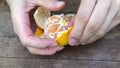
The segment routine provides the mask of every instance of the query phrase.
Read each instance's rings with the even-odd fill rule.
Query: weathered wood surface
[[[8,7],[0,9],[0,68],[120,68],[120,25],[119,25],[111,31],[105,36],[101,39],[92,44],[84,46],[73,47],[67,46],[63,51],[59,52],[56,54],[52,56],[38,56],[30,54],[27,49],[22,46],[18,38],[13,31],[12,24],[10,16],[10,13]],[[65,9],[60,12],[74,12],[78,9],[76,8],[75,10],[68,8],[70,9]],[[70,3],[77,4],[78,6],[78,0],[76,1],[69,2],[68,6],[71,6]],[[2,1],[3,0],[0,0],[0,4]],[[5,5],[2,6],[5,7]],[[75,7],[76,6],[72,7],[75,8]]]
[[[0,61],[3,61],[1,62],[0,63],[0,68],[119,68],[120,67],[120,63],[118,62],[104,61],[96,61],[82,60],[66,60],[52,59],[31,59],[17,58],[1,58]]]
[[[6,2],[6,0],[0,0],[0,12],[9,11],[8,6]]]

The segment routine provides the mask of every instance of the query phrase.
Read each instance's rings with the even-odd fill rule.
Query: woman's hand
[[[29,17],[29,13],[31,10],[32,9],[36,7],[37,6],[42,6],[47,8],[51,10],[51,11],[55,11],[59,10],[64,7],[65,3],[63,1],[51,0],[7,0],[8,5],[10,6],[12,19],[13,23],[13,27],[15,32],[19,37],[23,45],[33,54],[46,55],[50,55],[54,54],[58,51],[62,50],[65,47],[59,47],[55,41],[50,39],[42,39],[35,37],[30,26],[31,26]]]
[[[103,36],[109,31],[113,28],[120,23],[120,0],[81,0],[81,3],[78,11],[74,22],[71,23],[74,23],[74,27],[70,35],[69,40],[70,45],[74,46],[75,45],[84,44],[82,45],[86,44],[91,43],[95,41]]]

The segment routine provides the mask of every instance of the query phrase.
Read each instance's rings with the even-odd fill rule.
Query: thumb
[[[73,26],[74,26],[75,16],[73,16],[69,23],[68,22],[67,28]]]
[[[65,2],[63,1],[50,0],[38,0],[34,1],[35,3],[35,5],[44,7],[52,11],[57,11],[61,9],[65,6]]]

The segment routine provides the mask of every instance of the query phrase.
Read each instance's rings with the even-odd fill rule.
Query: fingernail
[[[86,43],[81,43],[81,45],[86,45]]]
[[[55,5],[59,7],[65,4],[65,2],[59,1],[57,1],[56,3],[55,1]]]
[[[74,39],[70,39],[70,44],[71,46],[75,46],[79,45],[79,41],[78,41]]]
[[[63,47],[62,47],[57,50],[60,51],[65,48]]]

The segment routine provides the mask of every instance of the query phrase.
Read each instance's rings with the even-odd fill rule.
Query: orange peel
[[[68,24],[70,20],[74,15],[75,14],[65,15],[63,14],[50,16],[50,11],[42,7],[39,7],[34,14],[34,16],[37,26],[35,34],[35,36],[42,38],[48,38],[55,39],[59,46],[63,46],[68,45],[68,41],[69,35],[73,27],[74,26],[68,27],[66,30],[66,27]]]

